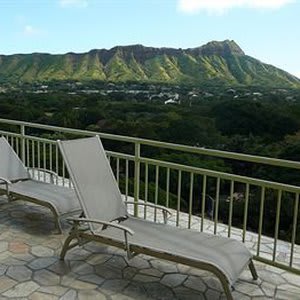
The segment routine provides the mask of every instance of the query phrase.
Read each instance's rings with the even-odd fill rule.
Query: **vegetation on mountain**
[[[214,41],[200,47],[185,49],[161,48],[146,47],[139,45],[115,47],[109,50],[104,49],[96,50],[81,54],[71,53],[60,55],[55,55],[40,53],[8,55],[0,55],[0,82],[44,82],[66,80],[88,81],[95,80],[118,83],[123,82],[163,83],[176,84],[203,85],[250,85],[280,87],[300,87],[300,80],[294,76],[273,66],[263,63],[256,59],[246,55],[234,41],[226,40],[222,42]]]

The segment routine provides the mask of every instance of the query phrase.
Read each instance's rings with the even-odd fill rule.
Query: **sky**
[[[0,0],[0,54],[7,54],[41,52],[53,53],[86,52],[92,49],[111,48],[118,45],[142,44],[146,46],[161,47],[188,48],[198,47],[212,40],[222,41],[228,39],[233,40],[243,49],[246,54],[285,70],[300,78],[300,0]]]

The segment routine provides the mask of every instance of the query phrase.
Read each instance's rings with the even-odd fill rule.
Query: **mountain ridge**
[[[264,63],[246,54],[233,39],[224,41],[212,41],[199,47],[185,49],[164,47],[159,48],[143,46],[139,44],[124,46],[116,46],[110,49],[93,49],[87,52],[81,53],[70,52],[63,54],[40,53],[24,54],[0,55],[0,82],[34,82],[39,81],[43,82],[65,80],[77,80],[81,81],[98,80],[112,82],[126,82],[161,83],[203,85],[214,83],[226,85],[262,85],[266,86],[300,88],[300,79],[284,71],[269,64]]]

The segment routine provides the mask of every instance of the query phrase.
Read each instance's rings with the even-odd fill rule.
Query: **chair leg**
[[[46,206],[49,208],[53,215],[55,223],[55,229],[57,230],[58,234],[62,234],[63,231],[62,230],[60,219],[61,219],[58,213],[55,208],[51,205],[50,206]]]
[[[233,300],[232,291],[232,289],[231,286],[228,284],[229,283],[222,280],[221,281],[222,285],[226,296],[227,300]]]
[[[62,250],[60,254],[60,259],[63,260],[64,260],[65,256],[67,251],[72,248],[77,244],[79,243],[76,243],[71,246],[70,245],[71,241],[76,237],[74,234],[70,234],[66,239],[63,246]]]
[[[258,274],[257,274],[252,258],[249,263],[249,268],[251,273],[254,280],[257,280],[258,278]]]
[[[57,230],[58,234],[62,234],[63,231],[62,230],[61,221],[60,223],[60,218],[57,216],[55,216],[55,227]]]

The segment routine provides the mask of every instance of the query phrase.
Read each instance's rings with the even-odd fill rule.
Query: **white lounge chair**
[[[27,169],[12,148],[4,137],[0,137],[0,194],[6,194],[9,201],[23,200],[37,204],[49,208],[55,217],[55,225],[59,232],[62,232],[61,224],[60,222],[61,218],[75,214],[79,214],[82,210],[76,195],[73,189],[60,186],[53,184],[53,180],[54,176],[58,176],[53,172],[48,170],[40,169],[43,172],[48,172],[51,177],[52,183],[48,183],[36,180],[31,177]]]
[[[61,260],[65,257],[67,251],[76,246],[89,241],[97,241],[125,249],[129,259],[140,253],[210,271],[216,275],[221,282],[228,299],[232,299],[231,288],[245,267],[249,266],[254,279],[257,279],[257,274],[253,263],[251,254],[245,245],[235,240],[195,231],[182,229],[164,224],[151,222],[143,219],[136,218],[128,214],[115,179],[99,137],[94,137],[68,141],[58,141],[59,146],[73,182],[75,189],[83,210],[85,218],[72,218],[73,226],[61,252]],[[158,207],[166,212],[166,208]],[[72,239],[78,239],[72,243]]]

